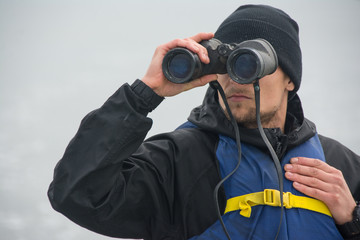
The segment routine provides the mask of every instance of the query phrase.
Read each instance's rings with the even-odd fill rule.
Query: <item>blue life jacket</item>
[[[224,184],[225,193],[227,199],[251,193],[264,191],[264,189],[279,189],[278,184],[278,178],[274,163],[271,157],[257,148],[249,144],[241,143],[242,157],[239,169]],[[336,227],[334,220],[330,216],[317,212],[299,208],[284,209],[283,218],[280,233],[278,237],[279,240],[314,239],[343,239]],[[280,207],[276,207],[264,205],[253,206],[250,218],[242,217],[238,211],[229,212],[222,216],[225,225],[232,239],[236,240],[247,239],[274,239],[278,230],[281,211]],[[230,173],[236,166],[238,159],[238,151],[235,140],[220,134],[218,147],[216,153],[219,163],[221,175],[224,177]],[[325,158],[321,144],[317,134],[306,142],[288,151],[281,161],[282,167],[289,162],[292,157],[306,157],[319,159],[325,162]],[[190,238],[192,240],[226,239],[226,236],[218,220],[204,232],[201,235]],[[292,187],[292,183],[283,176],[284,182],[284,192],[288,192],[300,196],[306,196]],[[187,123],[180,127],[195,127],[194,125]]]

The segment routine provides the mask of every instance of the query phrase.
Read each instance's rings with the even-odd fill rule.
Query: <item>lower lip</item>
[[[227,99],[230,101],[236,102],[240,102],[245,100],[246,100],[250,99],[244,96],[233,96]]]

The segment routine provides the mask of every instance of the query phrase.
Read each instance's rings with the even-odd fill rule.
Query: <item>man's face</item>
[[[284,128],[286,113],[288,91],[294,90],[294,84],[291,82],[289,77],[278,67],[274,73],[266,76],[259,80],[260,90],[260,112],[262,124],[265,127],[277,127]],[[252,84],[239,84],[232,80],[231,79],[228,74],[218,74],[218,81],[224,90],[231,111],[237,122],[248,128],[257,128],[254,88]],[[227,115],[225,105],[219,93],[219,103]]]

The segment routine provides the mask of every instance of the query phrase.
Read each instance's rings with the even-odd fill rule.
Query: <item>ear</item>
[[[286,88],[289,92],[294,90],[295,89],[295,85],[294,84],[290,79],[288,76]]]

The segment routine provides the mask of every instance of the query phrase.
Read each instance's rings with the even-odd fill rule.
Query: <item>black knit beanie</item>
[[[299,38],[298,34],[299,30],[297,23],[287,14],[281,10],[265,5],[245,5],[240,7],[227,18],[223,22],[215,33],[215,37],[224,43],[239,43],[243,41],[258,38],[262,38],[270,42],[277,54],[280,68],[288,75],[295,86],[295,89],[289,93],[289,100],[296,94],[300,86],[302,71],[302,64],[301,51],[299,43]]]

